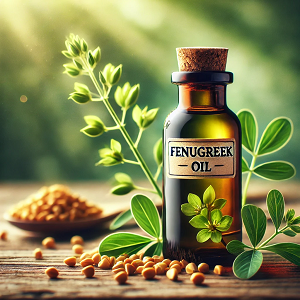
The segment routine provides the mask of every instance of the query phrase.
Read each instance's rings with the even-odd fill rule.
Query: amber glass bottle
[[[232,257],[225,248],[225,244],[234,239],[241,240],[241,219],[240,215],[241,203],[241,157],[240,124],[238,118],[226,105],[226,85],[233,82],[233,74],[225,71],[206,71],[194,72],[176,72],[172,74],[172,83],[178,85],[179,91],[179,105],[167,118],[164,127],[164,164],[163,187],[163,232],[164,246],[163,250],[165,257],[173,259],[184,259],[197,262],[222,263],[231,262]],[[233,216],[232,226],[227,231],[222,233],[223,237],[222,242],[216,244],[210,240],[200,244],[196,239],[199,229],[192,227],[189,222],[191,218],[182,213],[180,205],[187,203],[188,193],[197,194],[202,200],[204,191],[211,185],[215,189],[216,198],[223,198],[228,201],[221,211],[223,215]]]

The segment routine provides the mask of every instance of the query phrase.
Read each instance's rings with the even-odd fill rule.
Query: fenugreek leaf
[[[148,256],[152,257],[152,256],[156,255],[160,256],[162,251],[163,244],[161,242],[157,242],[152,245],[145,251],[144,256]]]
[[[220,210],[219,209],[215,209],[211,211],[211,220],[217,224],[218,223],[219,223],[222,217],[222,214]]]
[[[215,199],[215,192],[214,188],[210,185],[204,192],[203,197],[203,202],[206,204],[211,204]]]
[[[184,215],[189,216],[195,216],[196,214],[195,208],[193,206],[188,203],[185,203],[181,205],[181,210]]]
[[[233,217],[226,215],[222,217],[219,224],[217,228],[219,231],[224,232],[228,230],[231,226],[233,221]]]
[[[213,203],[212,207],[210,208],[215,209],[219,209],[221,210],[225,205],[227,201],[226,199],[218,198],[220,199],[216,199]]]
[[[242,208],[241,213],[244,225],[248,236],[253,246],[254,247],[258,246],[257,245],[262,239],[265,233],[266,229],[266,223],[267,221],[266,216],[262,209],[259,208],[253,205],[249,204],[250,205],[246,205]]]
[[[238,255],[245,251],[245,248],[251,249],[252,248],[248,246],[241,242],[242,241],[236,240],[232,240],[227,244],[226,248],[230,254]]]
[[[238,255],[233,264],[233,271],[236,277],[240,278],[241,279],[248,279],[255,275],[257,273],[261,266],[263,260],[263,256],[261,252],[257,250],[248,250],[250,251],[245,251],[242,253]]]
[[[300,216],[296,217],[295,217],[289,222],[291,225],[295,225],[300,224]]]
[[[285,180],[290,178],[294,176],[296,173],[295,167],[290,163],[283,161],[271,161],[273,162],[269,162],[261,164],[256,167],[255,166],[254,172],[256,175],[265,179],[274,180]]]
[[[199,231],[196,237],[196,238],[199,243],[203,243],[207,241],[207,240],[211,238],[211,236],[212,232],[208,229],[203,229]]]
[[[100,255],[116,256],[115,257],[127,252],[128,255],[135,254],[146,246],[153,241],[152,239],[139,235],[132,233],[127,233],[114,233],[104,238],[100,243],[99,247],[99,251]]]
[[[209,221],[208,220],[205,216],[201,215],[196,215],[198,216],[193,217],[189,222],[192,226],[196,228],[200,228],[205,229],[203,228],[208,228]]]
[[[284,214],[284,200],[282,194],[277,190],[272,190],[268,193],[267,197],[267,200],[266,200],[269,213],[273,223],[277,232],[281,224]]]
[[[291,262],[299,266],[300,266],[300,246],[299,244],[291,243],[278,243],[273,245],[265,246],[261,249],[263,250],[267,250],[275,253],[281,256]]]
[[[114,187],[110,190],[110,193],[116,195],[125,195],[129,193],[135,189],[136,188],[132,185],[134,184],[123,183],[121,184],[119,184]]]
[[[124,211],[117,216],[111,223],[109,227],[110,230],[114,230],[119,228],[125,224],[132,219],[132,217],[131,210],[129,209],[125,211]]]
[[[300,233],[300,227],[296,225],[291,225],[290,228],[292,230],[296,233]]]
[[[131,177],[128,175],[124,173],[118,172],[120,173],[116,173],[114,176],[117,182],[120,183],[124,183],[131,184],[133,183]]]
[[[215,230],[211,232],[211,240],[215,243],[220,243],[222,239],[222,235],[221,232],[220,232],[216,230]]]
[[[282,233],[290,237],[294,237],[298,234],[297,233],[290,229],[287,229],[282,232]]]
[[[264,131],[261,138],[258,148],[257,155],[263,155],[271,153],[277,151],[283,147],[290,139],[292,135],[293,130],[293,126],[292,121],[288,118],[284,117],[280,117],[272,120],[268,125]]]
[[[242,136],[242,144],[245,149],[251,153],[254,154],[257,141],[258,133],[258,127],[256,119],[252,112],[249,110],[245,110],[245,109],[238,112],[237,115],[239,119],[241,124]]]
[[[242,157],[242,172],[245,173],[243,172],[248,172],[250,170],[249,167],[248,162],[246,161],[244,157]]]
[[[197,195],[190,193],[188,195],[188,203],[193,207],[196,209],[201,207],[202,203],[200,198]]]
[[[140,228],[150,235],[154,237],[159,238],[161,234],[161,229],[160,218],[156,207],[152,201],[145,195],[138,194],[133,196],[131,200],[131,212],[136,222]]]
[[[289,222],[294,218],[295,214],[295,210],[293,209],[288,209],[286,213],[285,218],[286,222]]]

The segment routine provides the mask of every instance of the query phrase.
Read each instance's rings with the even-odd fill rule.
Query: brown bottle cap
[[[228,49],[226,48],[212,48],[185,47],[181,48],[176,48],[178,61],[179,71],[184,72],[190,72],[211,71],[225,71],[226,66]]]

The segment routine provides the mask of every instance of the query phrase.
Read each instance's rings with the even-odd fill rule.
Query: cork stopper
[[[182,48],[176,48],[178,61],[179,71],[184,72],[190,72],[211,71],[225,71],[226,66],[228,49],[226,48],[209,48],[186,47]]]

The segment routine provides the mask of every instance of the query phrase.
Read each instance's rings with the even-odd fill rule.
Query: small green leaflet
[[[284,202],[282,194],[277,190],[272,190],[268,193],[267,198],[267,205],[270,216],[275,227],[275,228],[277,232],[281,224],[284,214]]]
[[[245,248],[249,248],[249,249],[251,248],[240,241],[238,240],[233,240],[229,242],[226,247],[229,253],[236,255],[238,255],[245,251]]]
[[[159,238],[161,234],[161,229],[160,218],[157,209],[152,201],[147,197],[143,195],[139,194],[134,196],[131,200],[131,211],[134,218],[136,222],[145,232],[154,237]]]
[[[152,245],[145,251],[144,256],[151,256],[151,257],[155,255],[159,255],[160,257],[162,250],[163,246],[164,245],[160,242],[157,243],[157,242]]]
[[[122,226],[128,222],[128,221],[132,219],[132,216],[130,208],[129,210],[127,210],[118,215],[112,222],[109,227],[110,230],[114,230]]]
[[[255,275],[258,271],[259,270],[263,260],[263,255],[260,251],[254,250],[250,250],[242,253],[238,255],[234,262],[233,267],[233,271],[236,277],[240,278],[241,279],[248,279]]]

